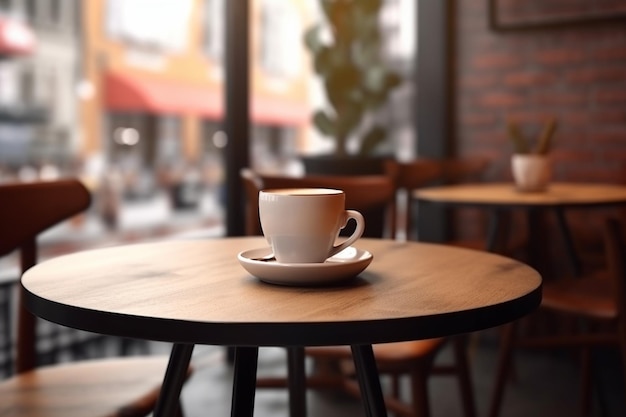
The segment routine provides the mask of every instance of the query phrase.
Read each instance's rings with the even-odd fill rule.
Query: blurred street
[[[117,224],[114,229],[108,228],[96,209],[95,204],[83,215],[60,224],[51,228],[39,237],[40,259],[44,259],[76,251],[117,244],[139,242],[167,238],[184,238],[215,237],[224,235],[223,210],[216,193],[207,191],[202,194],[197,207],[191,209],[175,210],[171,206],[168,195],[163,192],[156,193],[151,198],[135,201],[128,201],[120,204]],[[15,282],[18,277],[18,256],[7,256],[0,259],[0,282]]]

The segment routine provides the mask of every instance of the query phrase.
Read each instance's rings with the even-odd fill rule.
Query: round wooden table
[[[569,207],[609,205],[626,203],[626,186],[611,184],[587,183],[551,183],[545,192],[521,192],[516,189],[513,183],[476,183],[423,188],[414,191],[413,197],[421,200],[452,204],[465,204],[491,206],[518,207],[523,208],[542,206],[547,207]]]
[[[541,262],[532,260],[538,258],[537,252],[541,252],[537,243],[544,237],[538,236],[537,219],[538,210],[550,209],[555,213],[559,230],[574,272],[578,274],[581,269],[579,258],[576,252],[564,214],[564,210],[570,208],[602,207],[626,203],[626,186],[614,184],[586,183],[564,183],[556,182],[550,184],[545,192],[521,192],[516,189],[513,183],[483,183],[452,185],[431,187],[415,190],[411,197],[421,201],[449,205],[481,206],[491,209],[491,224],[488,236],[486,249],[490,252],[494,250],[499,232],[499,210],[520,208],[526,210],[529,218],[528,225],[528,232],[531,255],[531,264],[536,266]]]
[[[21,280],[29,310],[39,317],[71,327],[99,333],[175,343],[155,416],[173,416],[194,344],[236,346],[232,408],[232,416],[251,416],[253,412],[258,346],[300,347],[322,345],[351,345],[361,388],[365,398],[366,415],[383,417],[386,413],[371,344],[412,340],[460,334],[495,326],[518,319],[535,309],[541,301],[541,278],[535,270],[519,262],[493,254],[430,244],[361,238],[355,246],[373,253],[373,262],[358,277],[336,285],[319,287],[292,287],[267,284],[247,273],[236,260],[237,252],[266,246],[263,237],[158,242],[123,246],[81,252],[46,261],[27,271]],[[304,392],[304,379],[302,371],[298,380]]]

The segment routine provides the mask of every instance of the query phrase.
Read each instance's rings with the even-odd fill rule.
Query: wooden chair
[[[385,399],[388,409],[401,415],[426,417],[430,414],[427,387],[427,380],[433,372],[458,375],[466,417],[472,417],[476,415],[469,368],[463,338],[454,339],[455,364],[451,366],[433,367],[436,356],[448,340],[444,338],[375,345],[374,352],[380,372],[392,376],[392,392]],[[258,214],[258,193],[261,189],[299,187],[327,187],[343,189],[346,194],[346,208],[364,211],[369,208],[383,206],[387,208],[387,214],[395,209],[395,188],[392,176],[310,176],[299,178],[261,175],[249,169],[244,169],[241,173],[247,197],[247,231],[251,234],[260,234]],[[343,365],[352,363],[352,356],[350,348],[346,346],[333,346],[329,347],[310,347],[305,349],[305,355],[315,360],[315,371],[306,378],[308,388],[341,389],[353,395],[360,395],[358,385]],[[410,375],[412,397],[409,405],[400,398],[399,380],[404,375]],[[257,379],[257,386],[269,388],[286,387],[288,382],[285,378],[262,377]],[[386,231],[393,230],[393,216],[389,216]],[[366,216],[366,228],[369,220]]]
[[[575,329],[568,328],[566,332],[552,332],[548,335],[530,335],[522,337],[518,336],[519,321],[505,326],[489,416],[494,417],[499,415],[505,388],[511,367],[513,351],[516,347],[543,348],[581,348],[582,355],[581,411],[583,415],[589,415],[591,408],[591,350],[594,346],[609,345],[617,346],[621,356],[623,374],[626,378],[626,245],[623,234],[623,229],[619,221],[613,218],[605,219],[604,230],[604,239],[606,270],[574,278],[565,278],[544,282],[542,303],[539,311],[552,313],[558,317],[576,319],[572,322],[578,324]]]
[[[168,361],[167,357],[155,356],[115,358],[69,362],[48,366],[37,366],[37,345],[36,318],[27,311],[20,292],[18,306],[15,375],[0,382],[0,415],[30,417],[145,416],[151,412],[155,406]],[[37,263],[37,236],[48,228],[85,211],[90,205],[91,197],[88,191],[79,181],[69,179],[49,182],[6,184],[0,186],[0,257],[19,250],[22,273]]]
[[[420,158],[406,162],[387,162],[386,171],[395,176],[397,191],[405,194],[399,201],[405,202],[398,207],[399,218],[403,219],[402,229],[408,239],[416,239],[416,232],[413,222],[413,217],[415,201],[411,196],[411,192],[417,189],[438,184],[450,184],[473,181],[480,181],[483,174],[490,162],[488,158],[479,155],[459,158],[432,159],[426,158]],[[448,243],[471,248],[484,249],[484,242],[468,241],[452,241]]]

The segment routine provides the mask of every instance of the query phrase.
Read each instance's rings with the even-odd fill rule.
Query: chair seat
[[[545,283],[543,289],[542,308],[550,309],[582,316],[606,320],[616,319],[618,314],[618,309],[612,294],[613,290],[611,281],[607,278],[598,274],[597,276],[575,279],[567,279],[556,282]]]
[[[424,340],[403,342],[379,344],[373,345],[374,354],[380,368],[383,362],[409,362],[421,357],[434,354],[445,342],[445,338],[434,338]],[[349,346],[325,346],[323,347],[310,347],[305,349],[308,356],[320,358],[336,358],[352,359],[351,350]]]
[[[167,356],[145,356],[82,361],[43,367],[14,376],[0,383],[0,415],[4,417],[96,417],[100,416],[105,417],[128,415],[127,411],[133,410],[132,415],[146,415],[150,413],[164,377],[168,361]]]

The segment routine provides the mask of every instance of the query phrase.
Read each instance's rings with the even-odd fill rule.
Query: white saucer
[[[293,286],[302,285],[321,285],[349,279],[359,275],[371,262],[373,257],[370,252],[351,247],[349,247],[322,263],[283,264],[276,261],[259,261],[253,259],[267,256],[272,252],[269,247],[240,252],[237,257],[241,265],[251,274],[263,281],[268,283]]]

